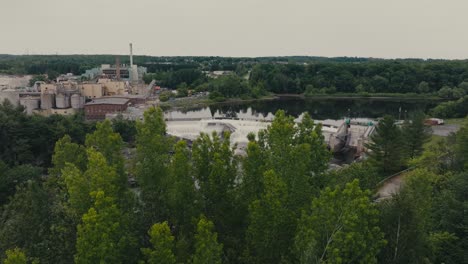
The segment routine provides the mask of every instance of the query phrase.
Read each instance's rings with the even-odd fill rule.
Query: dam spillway
[[[242,119],[215,118],[207,119],[194,118],[192,119],[169,119],[166,115],[167,133],[170,135],[193,142],[201,133],[210,134],[214,132],[221,135],[225,132],[230,132],[231,142],[233,145],[237,143],[238,151],[243,152],[248,144],[247,134],[252,133],[257,135],[259,131],[267,129],[271,122],[266,120]],[[369,137],[374,130],[374,126],[362,125],[362,122],[353,121],[347,122],[344,120],[315,120],[315,123],[322,123],[322,132],[325,141],[332,152],[337,152],[342,150],[351,148],[356,149],[360,154],[364,149],[364,144],[368,141]],[[303,118],[299,117],[294,121],[299,122]]]

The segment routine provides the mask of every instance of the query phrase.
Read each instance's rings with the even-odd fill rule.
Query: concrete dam
[[[238,152],[243,153],[248,143],[247,135],[250,133],[257,135],[260,130],[267,129],[272,120],[250,118],[246,119],[240,118],[218,118],[214,117],[208,118],[202,115],[189,118],[185,116],[179,118],[166,114],[167,133],[176,137],[190,141],[194,141],[201,133],[210,134],[214,132],[221,134],[229,130],[231,137],[231,143],[238,145]],[[332,152],[346,151],[351,149],[355,150],[356,155],[359,156],[365,149],[365,145],[368,141],[370,136],[375,130],[373,123],[368,120],[351,119],[353,120],[314,120],[314,122],[322,124],[322,133],[329,148]],[[294,122],[300,122],[303,116],[299,116]]]

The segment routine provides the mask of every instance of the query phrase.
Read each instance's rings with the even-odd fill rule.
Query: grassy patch
[[[426,151],[427,150],[432,146],[433,146],[437,145],[440,142],[444,140],[445,140],[446,137],[441,136],[437,135],[431,135],[431,136],[430,140],[423,145],[423,147]]]
[[[452,124],[463,125],[464,123],[467,119],[465,118],[449,118],[451,119],[446,119],[444,120],[445,124]]]

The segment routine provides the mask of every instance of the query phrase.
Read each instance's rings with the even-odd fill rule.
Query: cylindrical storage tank
[[[70,106],[70,100],[69,96],[68,96],[64,94],[57,94],[56,97],[56,107],[62,109],[71,107]]]
[[[56,107],[59,108],[66,108],[65,105],[65,98],[64,94],[57,94],[55,100],[56,98]]]
[[[26,108],[27,115],[28,114],[32,114],[34,109],[38,109],[39,107],[40,98],[38,97],[23,97],[25,98],[20,98],[20,104]]]
[[[65,108],[70,108],[70,96],[67,94],[65,94]]]
[[[45,93],[41,94],[41,109],[46,110],[50,109],[55,105],[54,94],[50,93]]]
[[[80,108],[84,108],[85,102],[86,104],[86,100],[85,96],[80,96]]]
[[[82,108],[81,100],[81,96],[78,94],[73,94],[71,97],[71,107],[74,109],[78,109]]]

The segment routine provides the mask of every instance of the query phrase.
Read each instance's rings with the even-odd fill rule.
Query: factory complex
[[[112,113],[123,112],[131,105],[145,104],[152,90],[153,82],[148,86],[142,82],[143,76],[146,72],[146,68],[133,65],[132,44],[130,44],[130,65],[121,64],[117,58],[115,65],[105,64],[100,67],[88,70],[81,76],[76,76],[72,74],[58,76],[55,82],[48,83],[41,81],[35,82],[33,86],[21,89],[12,86],[19,82],[13,76],[9,79],[16,81],[10,85],[4,84],[0,90],[0,103],[7,99],[14,105],[23,105],[27,114],[31,114],[35,113],[45,115],[59,114],[64,115],[73,114],[80,110],[84,109],[86,118],[90,120],[100,120],[105,119],[106,114]]]

